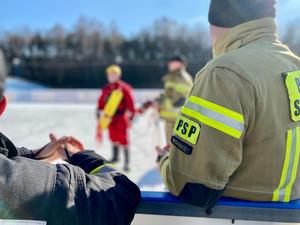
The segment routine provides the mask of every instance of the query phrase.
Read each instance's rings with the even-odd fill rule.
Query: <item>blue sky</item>
[[[2,1],[0,17],[0,31],[14,30],[23,26],[27,26],[35,30],[45,30],[53,26],[54,24],[59,23],[63,25],[67,28],[71,28],[81,15],[97,19],[103,23],[108,25],[113,20],[122,32],[127,35],[131,35],[137,32],[143,27],[150,25],[156,19],[165,16],[169,17],[181,23],[192,25],[200,23],[207,24],[207,12],[209,4],[209,0],[84,0],[28,0],[24,1],[18,0]],[[288,22],[299,18],[300,4],[299,0],[277,0],[278,4],[278,19],[280,28],[284,27]]]

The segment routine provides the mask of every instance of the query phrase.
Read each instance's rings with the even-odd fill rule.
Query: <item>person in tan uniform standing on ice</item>
[[[164,88],[164,92],[157,101],[158,101],[158,105],[160,116],[165,122],[165,129],[166,139],[168,142],[171,138],[173,128],[180,109],[186,100],[188,96],[193,85],[193,80],[192,76],[188,73],[186,69],[187,65],[187,59],[183,55],[179,55],[171,58],[167,61],[168,72],[163,78]]]

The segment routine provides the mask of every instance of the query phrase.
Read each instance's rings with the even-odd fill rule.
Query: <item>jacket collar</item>
[[[259,19],[244,23],[233,28],[228,32],[227,32],[217,40],[213,47],[213,58],[217,57],[223,54],[239,48],[255,41],[262,38],[268,38],[274,41],[278,41],[276,33],[276,29],[277,29],[274,18],[270,17]]]

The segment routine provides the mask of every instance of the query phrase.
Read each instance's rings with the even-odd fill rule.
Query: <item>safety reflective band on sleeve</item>
[[[195,96],[191,96],[186,103],[182,109],[181,112],[186,115],[197,120],[203,124],[214,128],[220,131],[238,139],[240,138],[244,130],[244,119],[243,115],[216,104]]]
[[[190,86],[185,84],[169,81],[165,83],[165,88],[171,88],[175,90],[177,92],[183,94],[188,94],[190,92],[191,88]]]
[[[279,185],[274,191],[272,201],[274,201],[289,202],[291,198],[291,191],[297,175],[300,152],[300,127],[296,128],[288,131],[287,133],[286,150],[284,162],[281,176],[280,180]]]
[[[100,166],[96,168],[89,173],[91,175],[97,175],[95,174],[102,173],[111,172],[115,171],[114,166],[113,164],[107,164]]]
[[[160,117],[165,119],[176,120],[176,119],[178,115],[178,111],[167,111],[163,110],[161,111],[160,112]]]

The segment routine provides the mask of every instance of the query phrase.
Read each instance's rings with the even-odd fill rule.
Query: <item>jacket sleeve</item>
[[[71,173],[71,177],[74,172],[74,181],[71,180],[72,185],[70,191],[74,197],[81,189],[81,195],[80,200],[69,199],[69,202],[74,202],[76,209],[83,212],[81,212],[83,224],[90,224],[87,222],[97,221],[97,224],[108,224],[106,225],[115,224],[130,224],[134,216],[136,208],[141,198],[139,188],[124,175],[116,171],[104,158],[92,151],[85,151],[72,156],[70,162],[73,166],[69,165],[65,165]]]
[[[5,219],[25,219],[46,221],[50,225],[62,224],[85,225],[97,224],[110,225],[118,224],[119,225],[128,224],[132,221],[137,205],[140,200],[140,192],[137,186],[124,175],[119,173],[109,166],[104,158],[91,151],[82,152],[71,157],[71,162],[75,165],[53,165],[21,156],[30,154],[30,150],[23,148],[17,149],[10,140],[0,133],[0,218]]]
[[[106,101],[106,97],[105,88],[103,88],[102,92],[98,100],[97,109],[99,110],[103,110],[105,106]]]
[[[12,159],[6,158],[8,157],[0,153],[0,196],[1,200],[0,207],[0,215],[1,219],[26,219],[48,221],[48,212],[50,212],[49,205],[53,198],[52,194],[54,190],[53,188],[55,184],[56,170],[54,166],[22,157],[15,157]]]
[[[0,154],[1,154],[9,158],[13,158],[19,156],[20,156],[33,159],[34,157],[34,153],[33,151],[23,147],[21,148],[17,148],[4,134],[0,133]]]
[[[216,202],[216,197],[219,198],[223,192],[231,177],[239,166],[242,159],[243,142],[247,128],[250,124],[251,118],[255,113],[252,107],[255,105],[254,98],[253,89],[250,83],[229,69],[221,67],[217,67],[209,70],[203,70],[197,77],[190,96],[182,108],[179,116],[175,124],[170,154],[161,160],[160,168],[162,176],[166,185],[172,194],[176,195],[191,203],[203,206],[209,201]]]
[[[132,88],[129,86],[124,89],[124,98],[126,105],[127,109],[131,114],[131,118],[133,118],[135,113],[134,99],[133,94]]]
[[[61,224],[88,225],[96,224],[111,225],[129,225],[134,216],[135,210],[140,199],[140,192],[137,186],[133,183],[125,176],[115,171],[100,170],[94,175],[90,175],[86,173],[80,168],[76,166],[59,164],[55,166],[42,162],[21,157],[17,157],[10,159],[0,153],[0,215],[1,219],[22,219],[47,221],[49,225]]]

